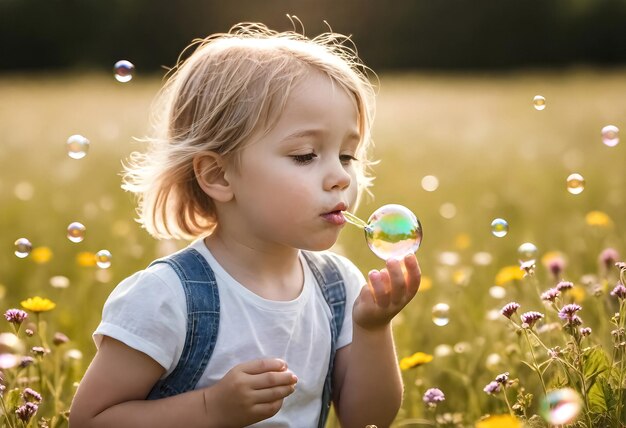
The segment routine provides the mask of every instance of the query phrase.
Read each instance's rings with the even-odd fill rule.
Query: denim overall
[[[204,371],[215,347],[219,328],[220,303],[218,289],[214,274],[205,258],[194,248],[187,248],[164,258],[156,260],[150,265],[157,263],[166,263],[172,267],[180,279],[185,293],[187,308],[187,327],[184,347],[177,366],[167,377],[158,381],[150,392],[148,399],[162,398],[193,390]],[[304,257],[312,271],[325,299],[331,310],[329,325],[331,332],[331,351],[329,367],[324,385],[318,428],[324,427],[331,406],[332,392],[332,379],[333,364],[336,351],[336,342],[343,323],[346,299],[345,286],[338,268],[328,255],[303,251]]]

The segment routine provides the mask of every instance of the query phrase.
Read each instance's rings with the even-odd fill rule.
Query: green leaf
[[[597,380],[589,390],[588,395],[589,408],[592,413],[605,413],[615,405],[616,399],[606,377],[602,376],[597,378]]]
[[[593,386],[598,375],[610,369],[610,366],[608,357],[604,351],[599,347],[595,347],[583,353],[583,373],[586,380],[587,388],[587,392]]]
[[[6,405],[8,411],[12,411],[14,409],[18,407],[18,404],[21,397],[21,392],[19,388],[14,388],[9,391],[9,392],[5,394],[5,407]]]

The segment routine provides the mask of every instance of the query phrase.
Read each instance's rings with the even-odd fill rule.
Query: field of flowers
[[[376,156],[374,198],[365,198],[356,214],[365,219],[378,207],[391,202],[407,206],[420,218],[425,235],[418,253],[424,277],[419,295],[393,323],[406,389],[405,401],[394,426],[489,427],[546,426],[619,427],[626,423],[626,319],[624,276],[626,253],[626,143],[604,144],[600,132],[607,124],[626,128],[626,75],[623,70],[572,70],[557,72],[533,71],[494,75],[381,75],[378,112],[375,125]],[[0,78],[0,132],[0,309],[5,316],[0,324],[1,424],[8,427],[63,426],[75,388],[96,350],[90,335],[99,322],[103,302],[118,281],[156,258],[183,246],[183,242],[155,242],[136,224],[133,199],[119,188],[121,161],[143,145],[133,139],[148,133],[148,111],[161,79],[139,75],[126,84],[103,75],[63,75],[59,76],[4,76]],[[353,259],[364,273],[382,263],[370,252],[359,229],[348,225],[335,249]],[[91,141],[86,156],[76,160],[67,155],[67,138],[80,133]],[[499,217],[508,223],[508,233],[495,236],[490,223]],[[584,185],[568,190],[566,180],[574,172],[584,177]],[[534,96],[545,96],[545,110],[534,109]]]

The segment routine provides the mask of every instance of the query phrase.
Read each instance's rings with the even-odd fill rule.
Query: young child
[[[133,154],[126,171],[124,188],[139,195],[139,214],[144,227],[155,237],[193,239],[189,247],[121,281],[104,305],[102,321],[93,335],[99,350],[79,386],[71,408],[71,427],[297,427],[324,427],[331,398],[342,427],[390,426],[400,406],[403,392],[391,331],[391,319],[416,295],[421,273],[414,255],[386,262],[386,268],[369,272],[368,282],[347,258],[328,252],[346,221],[341,212],[354,209],[360,194],[371,182],[366,172],[373,106],[373,89],[354,51],[344,44],[349,38],[331,32],[311,39],[294,32],[277,33],[260,24],[240,24],[227,33],[208,37],[177,67],[160,94],[163,108],[157,133],[145,155]]]

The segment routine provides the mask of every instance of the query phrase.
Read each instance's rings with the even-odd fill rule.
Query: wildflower
[[[424,393],[423,398],[424,403],[425,403],[431,407],[436,407],[438,403],[445,401],[445,395],[440,389],[436,388],[430,388]]]
[[[433,360],[433,356],[422,352],[418,352],[408,357],[402,358],[400,361],[400,369],[405,370],[423,365]]]
[[[506,373],[498,374],[500,375],[496,376],[495,381],[499,383],[505,385],[509,378],[509,372],[504,372]]]
[[[53,255],[51,249],[47,247],[43,246],[44,247],[37,247],[33,249],[30,255],[33,261],[38,264],[44,264],[50,261]]]
[[[38,410],[38,405],[34,403],[28,402],[18,408],[14,411],[19,419],[27,424],[32,417]]]
[[[560,347],[556,346],[558,347],[548,349],[548,356],[553,359],[556,359],[561,356],[562,352],[560,348]]]
[[[507,304],[501,309],[501,314],[510,319],[513,314],[520,308],[520,305],[516,302],[511,302]]]
[[[18,309],[8,309],[5,313],[4,315],[7,321],[19,327],[22,323],[28,316],[28,315],[25,311]]]
[[[46,298],[42,298],[38,296],[30,298],[21,302],[22,307],[26,309],[36,313],[45,312],[49,311],[55,308],[56,304],[52,301]]]
[[[500,382],[495,381],[491,381],[490,383],[486,385],[483,389],[483,391],[490,395],[492,395],[498,392],[500,392],[501,386]]]
[[[495,284],[500,286],[512,281],[517,280],[521,280],[524,276],[524,272],[520,270],[519,266],[506,266],[501,268],[496,275],[495,280]]]
[[[22,393],[22,398],[27,402],[31,402],[40,403],[42,400],[42,395],[30,388],[25,388]]]
[[[566,320],[572,320],[576,313],[577,312],[583,308],[579,305],[577,304],[568,304],[562,307],[558,314],[559,318]]]
[[[520,268],[523,272],[524,270],[525,275],[530,275],[530,276],[534,275],[535,270],[536,266],[535,260],[529,260],[527,261],[521,261],[520,264]]]
[[[39,346],[35,346],[31,348],[31,351],[34,355],[39,356],[43,356],[51,351],[43,347]]]
[[[76,262],[79,266],[84,267],[89,267],[96,266],[96,257],[95,253],[86,251],[82,251],[84,252],[79,252],[76,256]]]
[[[479,421],[475,423],[475,428],[521,428],[522,426],[521,422],[516,417],[511,415],[506,414],[504,415],[491,415],[484,418]]]
[[[541,262],[552,275],[555,280],[559,279],[566,265],[566,260],[564,256],[560,252],[554,251],[547,252],[542,258]]]
[[[623,299],[626,298],[626,287],[620,282],[619,281],[611,292],[610,291],[611,296],[618,297],[619,299]]]
[[[574,326],[578,326],[582,325],[583,321],[582,320],[579,316],[575,315],[568,320],[568,323]]]
[[[64,334],[60,332],[56,332],[54,335],[53,340],[54,345],[60,346],[59,345],[69,342],[69,338]]]
[[[25,356],[23,357],[22,357],[20,362],[19,365],[20,368],[25,368],[33,364],[35,360],[34,359],[34,358],[29,356]]]
[[[592,329],[588,327],[583,327],[585,328],[581,328],[580,331],[581,336],[586,337],[592,334]]]
[[[556,298],[560,295],[560,291],[555,288],[551,288],[541,294],[541,298],[542,300],[547,301],[554,302]]]
[[[618,261],[620,257],[619,253],[615,249],[611,248],[605,248],[600,254],[598,258],[599,263],[608,271]]]
[[[586,223],[591,226],[606,227],[610,227],[613,223],[610,217],[605,213],[601,211],[595,210],[586,214],[585,219]]]
[[[573,288],[573,283],[568,281],[561,281],[556,285],[556,289],[559,291],[564,291]]]
[[[521,315],[521,319],[522,323],[527,325],[528,328],[532,328],[536,322],[544,317],[545,316],[541,313],[534,311],[530,311]]]
[[[34,335],[34,331],[32,329],[28,328],[24,330],[25,334],[29,337],[32,337]]]

